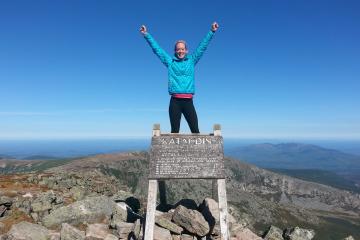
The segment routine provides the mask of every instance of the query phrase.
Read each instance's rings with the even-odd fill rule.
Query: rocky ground
[[[0,164],[2,169],[11,169],[12,174],[0,174],[0,240],[8,239],[66,239],[141,239],[145,220],[147,184],[147,153],[138,153],[110,154],[93,156],[86,158],[54,162],[16,162],[16,166],[4,161]],[[348,192],[334,189],[323,185],[311,183],[272,173],[240,162],[226,159],[228,203],[231,216],[230,230],[233,239],[344,239],[351,234],[357,239],[359,231],[359,196]],[[160,205],[157,213],[155,232],[158,239],[219,239],[218,216],[216,202],[212,199],[211,180],[175,180],[166,182],[167,206]],[[337,221],[332,225],[324,217],[336,217]],[[354,225],[354,230],[349,228],[336,229],[349,223]],[[31,238],[23,238],[22,236],[31,236],[31,232],[38,234]],[[23,173],[14,173],[20,168]]]
[[[48,174],[43,175],[31,174],[6,175],[0,177],[1,186],[0,205],[2,210],[0,214],[0,240],[39,240],[54,239],[70,240],[85,239],[90,240],[143,239],[145,218],[140,209],[140,201],[129,192],[112,187],[118,185],[115,179],[95,173],[91,173],[92,178],[88,175],[77,176],[72,174],[60,176]],[[158,240],[189,239],[220,239],[219,214],[217,201],[207,197],[199,206],[192,200],[182,200],[173,206],[169,206],[169,210],[165,212],[157,211],[155,219],[156,224],[154,228],[154,239]],[[297,227],[281,230],[275,226],[271,226],[263,239],[311,239],[315,236],[314,230],[302,229]],[[233,216],[229,215],[229,223],[231,239],[262,239],[250,230],[246,224],[237,222]],[[95,179],[99,176],[103,177],[101,182]]]

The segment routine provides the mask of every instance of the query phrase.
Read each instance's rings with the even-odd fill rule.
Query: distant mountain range
[[[270,168],[299,169],[317,169],[337,171],[346,170],[360,170],[360,156],[352,155],[336,150],[323,148],[318,146],[308,144],[292,143],[273,144],[267,143],[257,144],[236,148],[229,150],[230,155],[261,167]]]

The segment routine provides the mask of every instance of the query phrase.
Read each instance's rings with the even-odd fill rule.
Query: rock
[[[172,240],[181,240],[181,235],[176,235],[172,234]]]
[[[134,230],[134,228],[135,224],[133,223],[119,222],[121,223],[116,223],[116,231],[118,235],[121,239],[128,239],[129,234]]]
[[[2,232],[5,227],[5,224],[1,222],[0,223],[0,232]]]
[[[315,231],[310,229],[304,229],[297,227],[293,228],[287,228],[284,234],[284,238],[287,240],[311,240],[315,235]]]
[[[80,201],[75,202],[67,206],[64,206],[54,210],[48,215],[43,218],[42,221],[43,225],[47,227],[51,227],[58,226],[62,223],[76,224],[85,223],[92,223],[101,222],[105,217],[110,217],[114,208],[114,202],[107,197],[103,196],[97,197],[90,197]]]
[[[78,229],[66,223],[63,223],[61,226],[61,230],[60,234],[61,236],[61,240],[85,240],[85,232]]]
[[[177,225],[166,218],[161,216],[159,217],[155,217],[155,223],[164,228],[169,230],[174,233],[179,234],[183,231],[183,228]]]
[[[347,237],[342,240],[354,240],[354,239],[351,235]]]
[[[13,202],[12,198],[5,196],[0,196],[0,206],[3,205],[8,206],[6,207],[10,207],[11,206]]]
[[[166,213],[158,210],[155,210],[155,217],[160,216],[164,214]]]
[[[47,191],[49,192],[42,193],[36,198],[35,198],[31,204],[32,211],[35,212],[41,212],[46,211],[52,209],[52,204],[56,204],[55,203],[57,197],[53,191]]]
[[[105,238],[103,239],[106,240],[117,240],[120,239],[116,236],[112,234],[107,234]]]
[[[27,192],[23,195],[21,196],[24,198],[33,198],[33,194],[29,193],[31,192]]]
[[[76,200],[80,200],[84,199],[86,194],[86,190],[83,187],[77,186],[73,187],[70,190],[71,193],[73,198]]]
[[[237,233],[236,234],[235,238],[233,239],[236,240],[262,240],[262,238],[258,236],[249,229],[248,228],[244,228],[244,229]]]
[[[229,230],[230,230],[230,235],[232,236],[236,236],[237,233],[243,231],[244,227],[245,228],[244,224],[236,223],[234,223]]]
[[[32,202],[31,204],[31,208],[33,212],[40,212],[47,211],[52,209],[52,207],[51,203],[47,202]]]
[[[186,234],[182,234],[180,237],[181,240],[194,240],[194,237],[190,235]]]
[[[264,238],[266,240],[282,240],[284,239],[282,235],[283,235],[283,231],[279,228],[275,226],[270,226],[270,227]]]
[[[172,240],[172,237],[169,230],[165,229],[161,227],[159,227],[155,225],[154,228],[154,238],[152,239],[157,240]]]
[[[135,223],[133,232],[134,232],[135,239],[141,239],[139,238],[141,231],[141,225],[142,227],[141,222],[139,218]]]
[[[173,217],[173,221],[180,226],[184,228],[190,232],[195,234],[199,236],[204,236],[208,234],[210,229],[209,225],[201,213],[195,210],[192,210],[188,209],[181,205],[179,205],[175,210]]]
[[[1,205],[0,208],[0,217],[4,216],[7,209],[7,207],[3,205]]]
[[[40,221],[39,220],[39,216],[38,213],[34,213],[34,212],[30,214],[31,218],[36,222]]]
[[[29,198],[17,197],[15,202],[14,205],[17,208],[21,211],[27,214],[28,216],[31,212],[31,202]]]
[[[60,240],[61,239],[60,234],[60,232],[51,232],[50,235],[50,240]]]
[[[113,222],[126,222],[128,217],[128,212],[132,210],[127,206],[127,204],[123,202],[118,202],[120,203],[114,203],[114,205],[112,213],[112,218]],[[111,225],[114,226],[115,224]]]
[[[104,240],[107,235],[111,233],[110,232],[107,224],[89,224],[86,230],[86,240]]]
[[[13,225],[10,230],[7,234],[7,239],[10,240],[24,240],[22,239],[31,240],[48,240],[50,237],[50,231],[44,227],[39,225],[23,221],[21,222]]]

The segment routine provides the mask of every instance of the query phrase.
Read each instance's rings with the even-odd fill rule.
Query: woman
[[[171,56],[164,51],[147,31],[146,26],[142,25],[140,31],[155,53],[160,59],[163,64],[168,68],[168,90],[171,97],[169,108],[169,114],[171,125],[171,133],[179,133],[181,116],[183,114],[190,128],[192,133],[199,133],[198,122],[197,115],[193,103],[193,95],[195,94],[194,75],[194,67],[200,59],[207,47],[215,32],[218,30],[219,26],[215,21],[211,27],[211,31],[208,32],[193,54],[188,55],[188,49],[185,41],[179,39],[175,44],[175,51],[174,56]]]

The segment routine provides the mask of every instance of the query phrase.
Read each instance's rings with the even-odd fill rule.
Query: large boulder
[[[279,228],[275,226],[270,226],[270,227],[264,238],[266,240],[281,240],[285,239],[283,237],[283,231]]]
[[[234,240],[262,240],[262,238],[258,236],[249,229],[247,228],[243,228],[240,232],[236,233],[236,234],[235,238],[231,238]]]
[[[61,236],[61,240],[85,240],[85,232],[78,229],[66,223],[63,223],[61,226],[61,233],[60,231]]]
[[[173,221],[190,232],[199,236],[204,236],[208,234],[210,229],[208,223],[205,219],[203,215],[199,212],[195,210],[188,209],[181,205],[179,205],[175,210],[173,217]]]
[[[117,222],[126,222],[128,218],[128,212],[131,212],[131,210],[127,205],[126,203],[122,202],[115,203],[114,201],[114,203],[112,215],[111,225],[114,229]]]
[[[112,234],[111,233],[107,224],[89,224],[86,230],[86,240],[104,240],[108,234]]]
[[[120,239],[116,236],[112,234],[110,234],[106,235],[107,236],[103,239],[106,240],[116,240]]]
[[[161,216],[157,216],[159,217],[155,217],[155,223],[164,228],[169,230],[174,233],[179,234],[181,234],[183,232],[183,228],[177,225],[170,220],[165,217]]]
[[[159,227],[155,225],[154,228],[154,238],[152,239],[157,240],[172,240],[172,237],[170,231],[164,228],[160,227]]]
[[[40,212],[47,211],[53,208],[52,205],[60,204],[63,203],[63,202],[62,198],[58,197],[53,191],[50,191],[39,194],[40,195],[31,202],[31,208],[33,212]]]
[[[111,215],[116,204],[106,196],[98,196],[96,197],[90,197],[80,201],[75,202],[69,205],[61,207],[52,211],[49,215],[45,216],[42,220],[43,225],[47,227],[54,227],[59,226],[63,223],[67,223],[71,224],[92,223],[100,222],[106,218],[110,218]]]
[[[31,211],[31,198],[27,197],[24,197],[20,196],[15,198],[16,200],[13,205],[21,211],[28,215],[30,215]]]
[[[134,223],[118,222],[120,223],[116,223],[115,228],[116,226],[116,232],[120,239],[128,239],[130,233],[133,232],[135,225]]]
[[[50,240],[61,240],[60,232],[51,232],[50,235]]]
[[[0,206],[3,205],[8,206],[6,207],[10,207],[11,206],[13,202],[12,198],[5,196],[0,196]]]
[[[196,237],[186,234],[182,234],[180,237],[180,240],[192,240],[196,239]]]
[[[297,227],[293,227],[295,228],[289,228],[285,230],[284,236],[286,240],[312,240],[315,235],[315,231],[310,229],[304,229]]]
[[[72,197],[76,200],[80,200],[84,199],[86,195],[86,191],[84,187],[79,186],[75,186],[71,188],[70,191],[72,195]]]
[[[31,223],[24,221],[21,222],[13,225],[10,230],[7,234],[7,239],[10,240],[46,240],[50,239],[50,231],[44,227],[36,224]]]

